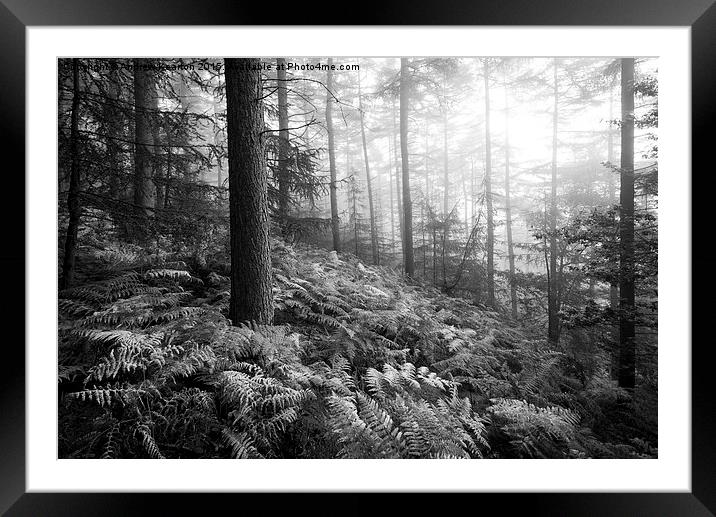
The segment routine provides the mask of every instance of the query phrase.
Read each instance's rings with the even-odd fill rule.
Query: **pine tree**
[[[620,326],[619,386],[628,389],[635,388],[635,308],[634,255],[634,58],[622,58],[621,63],[621,118],[620,209],[619,227],[620,241],[620,270],[619,274],[620,308],[619,312]]]
[[[269,325],[273,318],[272,283],[269,235],[268,180],[265,163],[263,134],[264,124],[260,60],[255,58],[227,59],[225,63],[227,109],[227,131],[229,158],[230,238],[231,250],[231,290],[230,317],[234,326],[249,320]]]
[[[486,243],[487,265],[487,304],[491,306],[495,306],[494,260],[494,227],[492,186],[491,185],[491,142],[490,119],[490,89],[489,78],[490,80],[489,58],[483,58],[483,65],[484,82],[485,100],[485,194],[487,217],[487,239]]]
[[[152,214],[153,200],[153,174],[151,162],[152,135],[150,120],[150,110],[152,106],[153,96],[151,92],[153,85],[151,74],[151,59],[134,59],[133,63],[134,75],[134,125],[135,129],[134,176],[134,203],[139,219],[137,223],[138,234],[146,238],[146,219]]]
[[[326,108],[326,121],[328,137],[328,146],[330,177],[330,195],[332,236],[333,250],[340,252],[341,248],[337,196],[337,176],[335,152],[335,142],[332,116],[333,102],[333,74],[332,69],[333,61],[330,57],[328,60],[327,79]]]
[[[401,150],[403,199],[404,219],[403,237],[404,241],[404,266],[406,275],[413,278],[415,274],[414,263],[412,217],[412,204],[410,188],[409,156],[408,151],[408,113],[410,94],[410,77],[407,58],[401,58],[400,85],[400,138]]]
[[[369,203],[369,211],[371,234],[371,245],[373,264],[380,265],[380,256],[378,246],[378,240],[375,216],[372,182],[369,163],[365,127],[365,120],[364,113],[360,80],[360,75],[358,78],[358,95],[362,145],[366,175],[366,186]]]
[[[67,201],[69,216],[69,220],[66,235],[62,271],[62,275],[60,279],[60,289],[66,289],[72,284],[74,277],[78,231],[81,213],[81,206],[79,197],[80,189],[80,160],[78,147],[79,133],[80,82],[79,77],[79,59],[72,58],[72,77],[73,93],[71,111],[71,124],[70,143],[71,165],[68,197]]]

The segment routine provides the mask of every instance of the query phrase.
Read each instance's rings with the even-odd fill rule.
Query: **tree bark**
[[[69,218],[65,242],[62,273],[59,283],[60,289],[65,289],[71,286],[74,278],[78,234],[81,212],[81,206],[79,197],[81,177],[79,157],[79,109],[80,101],[79,78],[79,59],[72,58],[72,76],[73,92],[71,112],[70,146],[71,164],[68,196],[67,201]]]
[[[511,314],[513,318],[517,318],[518,314],[517,303],[517,296],[515,278],[515,257],[514,253],[512,229],[511,208],[510,155],[509,126],[509,116],[508,93],[506,81],[505,82],[505,184],[505,202],[506,224],[506,232],[508,253],[509,269],[509,276],[511,307]]]
[[[230,317],[234,326],[246,321],[254,321],[260,324],[271,324],[273,317],[272,284],[269,231],[268,182],[262,135],[264,124],[260,59],[227,59],[225,65],[227,108],[227,128],[229,163],[230,234],[231,256],[231,290]]]
[[[217,188],[223,188],[222,165],[222,156],[218,154],[217,159]],[[219,110],[219,104],[215,97],[213,101],[213,108],[215,123],[218,128],[220,111]],[[215,130],[213,137],[213,142],[215,146],[219,147],[222,143],[219,130]]]
[[[390,201],[390,213],[391,235],[391,253],[394,252],[396,239],[395,238],[394,196],[393,174],[392,163],[392,157],[391,138],[388,138],[388,152],[389,156],[388,173],[388,177]]]
[[[330,57],[328,60],[327,81],[326,112],[326,119],[328,138],[328,145],[330,176],[330,191],[331,221],[333,248],[336,252],[340,252],[340,233],[337,200],[337,177],[335,151],[334,133],[332,117],[333,73],[331,69],[333,61]]]
[[[136,223],[141,237],[145,236],[146,228],[142,220],[150,217],[152,213],[151,209],[154,205],[152,197],[153,193],[153,173],[151,163],[151,152],[152,136],[149,118],[149,111],[152,106],[152,98],[150,90],[152,84],[151,73],[148,67],[150,60],[146,59],[133,59],[134,75],[135,142],[134,171],[134,202],[139,219]]]
[[[365,124],[360,81],[360,75],[358,78],[358,94],[362,144],[364,159],[364,163],[366,175],[368,200],[369,200],[369,210],[371,234],[371,244],[373,264],[380,265],[380,257],[378,243],[372,187],[372,182],[369,165],[367,145],[365,130]]]
[[[395,169],[395,177],[396,193],[398,216],[398,227],[401,245],[401,249],[404,255],[404,214],[402,206],[402,189],[401,172],[399,164],[398,147],[398,130],[396,122],[396,117],[395,100],[391,98],[392,112],[392,129],[393,151],[393,157]]]
[[[485,193],[487,217],[487,240],[486,244],[487,264],[487,305],[495,307],[494,264],[494,226],[491,181],[491,142],[490,119],[490,108],[489,67],[488,58],[484,58],[483,65],[485,97],[485,164],[486,168],[485,173]]]
[[[548,304],[548,341],[554,345],[559,342],[558,296],[557,291],[558,287],[557,268],[557,237],[556,233],[557,215],[557,158],[558,142],[557,138],[558,132],[558,105],[559,101],[557,59],[555,58],[553,64],[553,98],[554,102],[553,109],[553,131],[551,177],[550,216],[549,217],[549,247]]]
[[[151,124],[152,150],[152,174],[155,192],[154,199],[154,205],[155,209],[159,209],[163,208],[163,182],[161,166],[162,160],[160,159],[162,150],[158,119],[160,110],[160,98],[157,89],[156,75],[150,75],[151,81],[150,86],[150,95],[153,109],[157,115],[157,119]]]
[[[614,132],[611,125],[611,121],[613,120],[613,89],[610,89],[609,106],[609,119],[610,123],[608,131],[607,150],[607,160],[610,166],[612,166],[614,162],[614,145],[613,141],[614,137]],[[616,188],[614,178],[615,173],[613,169],[609,167],[608,172],[608,183],[610,208],[614,208],[616,194],[615,192]],[[619,305],[619,301],[618,282],[613,280],[610,284],[610,307],[616,311]]]
[[[448,166],[449,162],[448,149],[448,114],[447,105],[445,97],[445,86],[446,78],[444,73],[443,75],[443,98],[444,102],[443,111],[443,168],[444,180],[443,178],[444,188],[443,211],[445,218],[445,234],[447,231],[447,225],[448,227],[447,219],[449,211],[449,170]]]
[[[403,193],[404,223],[404,262],[405,272],[409,277],[413,278],[415,274],[414,263],[413,237],[412,232],[412,203],[410,189],[409,158],[408,153],[408,117],[410,81],[407,58],[401,58],[400,87],[400,136],[402,171],[403,179],[402,183]]]
[[[123,172],[122,165],[123,161],[120,156],[121,150],[118,140],[122,138],[122,133],[123,123],[121,110],[118,108],[120,100],[120,77],[117,69],[112,69],[109,74],[109,80],[107,88],[108,92],[108,96],[103,107],[103,115],[106,122],[107,134],[106,142],[107,148],[107,162],[112,169],[108,181],[108,186],[109,196],[113,199],[118,200],[123,195],[120,191],[120,178]]]
[[[279,201],[279,216],[282,226],[288,214],[289,194],[288,182],[289,148],[288,109],[286,74],[286,63],[285,58],[277,58],[277,79],[279,131],[278,164],[278,173],[277,177],[278,183]]]
[[[620,191],[620,276],[619,286],[620,296],[620,345],[619,368],[619,387],[632,390],[635,386],[635,315],[634,244],[634,58],[622,58],[621,63],[621,108],[622,114],[620,180],[621,184]]]

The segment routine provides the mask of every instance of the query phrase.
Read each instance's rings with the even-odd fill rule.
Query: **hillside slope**
[[[273,245],[275,325],[233,325],[226,319],[230,287],[225,266],[218,262],[210,270],[192,271],[175,257],[146,255],[139,247],[123,246],[100,250],[84,249],[80,262],[86,282],[59,295],[59,327],[60,457],[291,458],[518,458],[649,457],[656,455],[655,440],[639,431],[620,392],[604,374],[586,384],[571,375],[570,355],[529,337],[535,333],[494,312],[405,279],[391,269],[366,266],[351,255],[339,255],[308,246],[292,247],[276,240]]]

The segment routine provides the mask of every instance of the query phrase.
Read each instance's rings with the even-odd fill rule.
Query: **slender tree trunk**
[[[551,344],[557,344],[559,340],[558,298],[557,257],[557,237],[556,233],[557,213],[557,158],[558,142],[557,138],[558,132],[558,80],[557,61],[555,57],[553,65],[553,79],[554,83],[553,90],[554,105],[553,110],[553,137],[552,148],[550,214],[549,219],[549,272],[548,295],[548,338]]]
[[[409,277],[413,278],[415,274],[414,265],[413,236],[412,233],[412,204],[410,188],[409,160],[408,151],[408,118],[409,96],[410,81],[407,58],[401,58],[400,87],[400,135],[403,182],[404,236],[404,258],[405,272]]]
[[[187,123],[193,123],[191,115],[194,113],[193,109],[195,100],[192,92],[188,85],[185,75],[179,74],[178,79],[178,87],[179,91],[178,95],[180,108],[186,115]],[[190,148],[190,144],[187,133],[179,128],[178,132],[179,140],[178,145],[185,149]],[[191,171],[187,168],[187,164],[181,164],[185,168],[183,172],[185,181],[191,181],[190,176]],[[201,184],[205,182],[205,171],[200,167],[198,180]]]
[[[421,233],[421,246],[423,249],[423,278],[427,278],[427,260],[428,238],[426,238],[426,231],[427,227],[426,218],[427,213],[427,221],[432,223],[434,218],[431,202],[431,190],[429,164],[428,158],[429,150],[429,122],[427,114],[424,119],[424,141],[423,166],[425,187],[423,202],[420,209]],[[435,253],[434,240],[431,248],[433,267],[434,271],[435,257]]]
[[[425,202],[429,207],[431,203],[431,187],[430,178],[429,163],[428,156],[430,151],[429,140],[429,121],[426,114],[424,123],[425,125],[425,141],[423,157],[424,170],[425,188]]]
[[[134,59],[134,94],[135,122],[134,191],[134,203],[140,220],[136,222],[141,239],[146,236],[145,224],[141,220],[151,216],[151,209],[154,205],[152,197],[153,184],[152,177],[151,154],[152,135],[149,120],[149,110],[152,104],[152,98],[150,91],[153,82],[148,66],[150,59]]]
[[[396,239],[395,238],[395,219],[394,208],[395,204],[394,197],[393,174],[392,163],[392,149],[391,138],[388,138],[388,152],[389,156],[388,173],[388,177],[390,200],[390,213],[391,235],[391,253],[394,253]]]
[[[474,228],[476,218],[475,201],[475,183],[476,183],[474,162],[471,157],[470,182],[470,198],[471,202],[470,213],[470,226]]]
[[[222,159],[221,155],[217,155],[217,188],[223,188],[222,165]],[[215,122],[218,126],[219,117],[220,113],[219,108],[219,104],[214,97],[213,107]],[[220,136],[220,131],[214,131],[213,141],[214,145],[218,147],[222,144],[222,140]]]
[[[611,167],[614,162],[614,132],[611,123],[613,119],[613,88],[610,89],[609,108],[609,119],[610,123],[608,131],[607,150],[607,160]],[[615,173],[614,169],[608,168],[608,183],[610,207],[614,208],[616,194],[615,192],[616,188],[614,179]],[[610,307],[616,311],[619,305],[619,301],[618,282],[613,280],[610,284]]]
[[[152,149],[152,174],[155,191],[154,200],[154,205],[155,209],[161,209],[163,206],[163,184],[161,161],[162,146],[159,130],[158,117],[151,125],[151,134],[153,146]],[[152,101],[152,107],[159,118],[160,104],[160,98],[157,89],[156,78],[154,74],[150,76],[152,81],[150,86]]]
[[[80,100],[79,67],[79,59],[75,58],[72,61],[72,79],[73,91],[70,126],[70,151],[71,159],[69,189],[67,201],[69,218],[65,242],[62,273],[59,283],[60,289],[65,289],[71,286],[74,278],[79,223],[81,214],[80,191],[81,174],[79,156],[79,108]]]
[[[170,205],[170,198],[172,175],[172,163],[173,151],[172,147],[173,143],[171,122],[164,121],[164,127],[167,139],[166,171],[163,208],[168,208]]]
[[[443,210],[445,218],[445,225],[447,231],[447,218],[449,211],[449,170],[448,165],[449,161],[448,152],[448,119],[447,106],[443,106],[443,172],[444,176],[443,181],[444,187]],[[445,87],[443,83],[443,98],[445,95]]]
[[[465,238],[468,239],[470,232],[469,220],[468,211],[468,207],[469,203],[468,198],[467,183],[465,177],[465,171],[463,170],[461,175],[463,195],[463,217],[465,229]]]
[[[609,123],[607,139],[607,160],[609,165],[608,172],[608,184],[610,209],[613,209],[616,203],[615,171],[611,168],[614,163],[614,132],[611,122],[614,118],[613,110],[614,90],[611,87],[609,101]],[[610,308],[616,313],[619,308],[619,290],[618,279],[613,279],[610,283],[609,294]],[[611,378],[618,381],[619,375],[619,347],[615,345],[611,352]],[[619,328],[617,324],[615,327],[615,334],[617,334]],[[616,225],[616,217],[612,220]]]
[[[289,196],[288,179],[289,152],[288,105],[287,94],[286,63],[285,58],[277,58],[277,75],[278,107],[279,129],[278,172],[277,181],[278,179],[279,204],[278,211],[282,227],[286,220],[288,213]]]
[[[449,227],[449,176],[448,137],[448,113],[446,101],[443,110],[443,154],[444,186],[443,209],[444,219],[442,239],[442,249],[441,253],[442,259],[442,281],[443,285],[447,285],[446,272],[444,259],[445,255],[445,248],[447,240]],[[445,85],[446,79],[444,74],[443,79],[443,99],[445,99]]]
[[[354,226],[354,233],[355,253],[356,257],[360,258],[359,249],[359,234],[357,212],[357,208],[356,204],[357,196],[357,192],[354,183],[352,193],[353,218]]]
[[[635,312],[634,249],[634,58],[622,58],[621,63],[621,90],[622,94],[621,105],[622,114],[620,200],[620,280],[619,284],[620,296],[620,341],[619,386],[628,389],[635,388]]]
[[[360,75],[358,78],[358,94],[362,144],[367,184],[366,182],[369,205],[369,210],[371,234],[371,244],[373,264],[380,265],[380,257],[379,253],[374,204],[372,186],[368,156],[367,144],[365,130],[365,124],[360,81]]]
[[[503,89],[505,89],[505,201],[506,223],[506,232],[508,253],[509,269],[509,277],[511,304],[511,314],[513,318],[517,318],[518,314],[517,305],[517,296],[515,278],[515,259],[513,243],[511,210],[510,159],[509,122],[509,116],[508,93],[506,81]]]
[[[436,234],[437,228],[434,223],[432,226],[432,261],[433,281],[433,285],[437,285],[437,264],[436,241]],[[431,220],[434,216],[431,212],[431,216]]]
[[[227,127],[229,162],[231,273],[231,290],[230,317],[234,326],[246,321],[254,321],[261,324],[271,324],[273,317],[272,284],[269,230],[268,183],[262,136],[264,124],[260,59],[226,59],[225,63],[227,110]]]
[[[107,126],[107,137],[106,141],[107,149],[107,162],[112,169],[108,181],[108,187],[109,195],[112,199],[119,200],[122,194],[120,191],[120,178],[123,172],[122,165],[123,161],[120,156],[121,150],[118,140],[122,138],[122,111],[118,108],[120,99],[120,81],[118,70],[114,69],[110,71],[108,87],[108,97],[105,102],[104,109],[104,116]]]
[[[396,195],[398,215],[399,232],[401,244],[401,249],[404,255],[404,214],[402,206],[402,184],[401,177],[400,162],[398,154],[398,130],[396,122],[396,116],[395,101],[392,97],[391,101],[392,109],[392,128],[393,150],[393,157],[395,169],[395,175]]]
[[[332,117],[333,101],[332,97],[333,93],[333,73],[331,69],[333,62],[332,58],[328,58],[327,83],[326,108],[326,119],[328,138],[328,146],[330,177],[330,191],[331,221],[333,248],[336,252],[340,252],[340,233],[337,199],[337,177],[335,151],[334,133]]]
[[[494,307],[495,305],[494,264],[494,227],[492,197],[491,182],[491,142],[490,119],[490,108],[489,67],[488,58],[484,58],[483,65],[485,97],[485,150],[486,154],[485,161],[485,187],[486,191],[485,195],[487,215],[487,240],[486,244],[487,262],[487,304]]]

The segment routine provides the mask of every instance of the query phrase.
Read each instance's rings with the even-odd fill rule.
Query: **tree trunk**
[[[401,156],[403,180],[402,182],[403,192],[404,224],[404,262],[405,272],[409,277],[413,278],[415,274],[414,265],[413,237],[412,232],[412,204],[410,188],[409,160],[408,151],[408,110],[410,81],[407,58],[401,58],[400,87],[400,130]]]
[[[71,112],[70,148],[71,162],[69,189],[67,201],[69,218],[65,242],[62,272],[59,288],[64,289],[70,287],[74,279],[78,231],[81,213],[81,206],[79,197],[80,191],[80,182],[79,141],[79,105],[80,101],[79,80],[79,59],[75,58],[72,61],[72,76],[73,92]]]
[[[611,121],[613,120],[613,89],[610,89],[609,108],[609,119],[610,123],[608,131],[607,150],[607,160],[610,166],[612,166],[614,162],[614,147],[613,142],[614,132],[611,125]],[[610,207],[613,208],[615,204],[616,188],[614,178],[615,173],[613,169],[609,167],[608,172],[608,182]],[[618,309],[619,301],[618,282],[612,281],[610,284],[610,307],[615,311]]]
[[[234,325],[247,321],[254,321],[260,324],[271,324],[273,317],[272,284],[269,233],[268,181],[262,136],[264,124],[260,59],[227,59],[225,63],[227,109],[227,128],[229,163],[229,185],[231,264],[231,290],[230,317]]]
[[[395,100],[391,98],[392,112],[392,128],[393,150],[393,157],[395,169],[395,177],[396,193],[398,216],[398,227],[401,244],[401,249],[404,255],[404,214],[402,206],[402,189],[401,172],[399,164],[398,147],[398,139],[397,141],[398,129],[396,123],[396,117]]]
[[[485,97],[485,150],[486,154],[485,159],[485,193],[487,217],[487,240],[486,244],[487,262],[487,305],[495,307],[494,264],[494,227],[492,197],[491,182],[491,143],[490,120],[489,73],[489,67],[488,58],[484,58],[483,65]]]
[[[443,180],[444,186],[443,212],[445,217],[445,232],[447,232],[447,218],[449,211],[449,172],[448,165],[449,161],[448,152],[448,117],[447,108],[446,104],[443,108],[443,170],[444,176]],[[445,86],[443,82],[443,98],[445,95]]]
[[[506,232],[508,253],[510,294],[511,304],[511,314],[513,318],[517,318],[518,314],[517,305],[517,297],[515,279],[515,261],[512,231],[511,208],[510,171],[510,152],[509,129],[509,116],[508,93],[506,81],[505,82],[505,184],[505,202],[506,224]]]
[[[327,82],[326,111],[326,119],[328,138],[328,145],[330,176],[330,193],[331,215],[331,221],[333,248],[336,252],[340,252],[340,236],[339,221],[337,201],[337,178],[334,135],[332,116],[333,74],[331,69],[333,61],[331,57],[328,59]]]
[[[152,84],[151,73],[148,67],[150,60],[146,59],[133,59],[134,69],[135,149],[134,164],[134,203],[139,220],[134,222],[142,239],[146,236],[146,221],[141,221],[151,217],[151,209],[154,205],[152,197],[153,184],[152,177],[151,154],[152,135],[149,120],[149,110],[151,106],[152,98],[150,94],[150,89]]]
[[[394,198],[393,173],[392,164],[392,157],[391,138],[388,138],[388,152],[389,156],[388,173],[388,177],[390,200],[390,213],[391,235],[391,253],[393,253],[395,249],[395,241],[396,243],[395,235]]]
[[[613,105],[614,91],[611,87],[609,101],[609,123],[607,139],[607,146],[608,178],[609,199],[610,209],[613,209],[616,203],[615,171],[612,168],[614,161],[614,132],[611,123],[613,119]],[[619,307],[619,289],[618,280],[615,279],[610,282],[609,295],[610,308],[616,313]],[[611,351],[611,379],[618,381],[619,375],[619,349],[615,345]],[[615,335],[618,331],[618,325],[615,325]],[[616,224],[616,217],[612,220]]]
[[[107,162],[111,168],[111,172],[108,181],[108,190],[110,198],[117,200],[122,196],[120,189],[120,179],[123,172],[122,159],[120,155],[121,151],[119,141],[122,137],[123,130],[122,113],[119,108],[120,96],[120,78],[117,69],[112,69],[109,74],[108,91],[108,96],[104,104],[103,115],[106,122],[107,132],[106,144],[107,146]]]
[[[223,187],[222,166],[222,157],[217,151],[217,188],[221,189]],[[215,120],[215,124],[219,125],[219,104],[214,96],[213,107],[214,114]],[[214,131],[213,144],[218,147],[223,144],[222,140],[220,136],[220,131]]]
[[[153,110],[157,113],[157,120],[151,123],[152,151],[153,160],[152,161],[152,174],[155,191],[154,200],[154,205],[155,209],[159,209],[163,208],[163,180],[162,175],[161,158],[162,149],[158,118],[160,109],[160,98],[157,90],[156,77],[150,74],[151,82],[150,86]]]
[[[553,78],[554,82],[553,89],[553,131],[551,177],[551,188],[549,224],[549,254],[548,297],[548,340],[555,346],[559,340],[559,329],[557,291],[558,282],[557,273],[557,237],[556,233],[557,211],[557,157],[558,143],[557,139],[558,131],[558,83],[557,60],[555,57],[553,65]]]
[[[358,80],[358,91],[359,109],[361,129],[361,134],[367,185],[367,191],[369,203],[369,210],[371,234],[371,244],[373,264],[380,265],[380,259],[377,234],[372,187],[372,182],[369,165],[367,145],[365,130],[365,125],[360,80],[360,74]]]
[[[164,127],[167,139],[166,168],[164,198],[163,208],[168,208],[170,205],[170,198],[172,175],[173,146],[172,131],[172,125],[170,121],[164,121]]]
[[[619,386],[628,389],[633,389],[635,385],[635,303],[634,256],[634,58],[622,58],[621,63],[621,90],[622,130],[621,134],[620,217],[619,229],[620,237],[620,273],[619,277],[620,303],[620,331]]]
[[[278,179],[279,205],[278,209],[281,226],[285,223],[288,213],[289,195],[288,180],[289,150],[288,107],[287,94],[286,63],[285,58],[277,58],[277,74],[278,106],[279,132],[278,163],[278,170],[277,181]]]

